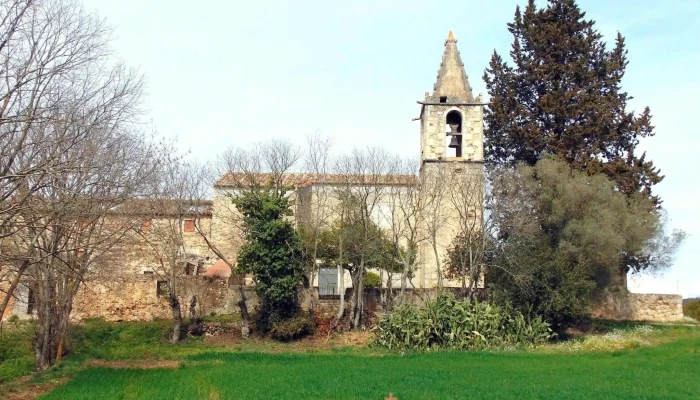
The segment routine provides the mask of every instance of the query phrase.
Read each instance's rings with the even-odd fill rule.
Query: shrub
[[[381,286],[381,280],[380,276],[376,273],[370,271],[366,271],[366,273],[364,277],[363,282],[365,288],[376,288]]]
[[[683,312],[685,316],[690,317],[696,320],[696,321],[700,321],[700,300],[696,299],[688,302],[683,305]]]
[[[392,313],[383,317],[373,329],[376,333],[375,344],[389,349],[426,351],[437,350],[469,350],[495,348],[513,345],[540,344],[549,341],[553,336],[550,326],[539,317],[529,318],[509,307],[503,307],[474,300],[459,300],[449,294],[443,294],[420,309],[410,304],[404,304],[394,309]]]
[[[297,315],[297,316],[275,323],[270,331],[270,336],[275,339],[282,341],[290,341],[298,339],[311,334],[314,332],[315,325],[312,317],[307,315]]]

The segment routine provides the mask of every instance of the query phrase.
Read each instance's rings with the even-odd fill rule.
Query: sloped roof
[[[174,215],[197,216],[211,216],[212,212],[212,200],[191,200],[161,199],[143,198],[141,199],[130,199],[119,205],[111,210],[114,214],[134,216],[163,216]]]
[[[364,174],[354,174],[350,175],[342,174],[314,174],[290,173],[281,176],[281,182],[283,186],[302,187],[316,185],[388,185],[407,186],[414,185],[419,181],[417,177],[413,175],[397,174],[377,175]],[[263,185],[268,184],[277,179],[275,175],[267,173],[246,174],[240,173],[227,173],[215,183],[215,187],[225,188],[226,187],[235,187],[252,183]]]

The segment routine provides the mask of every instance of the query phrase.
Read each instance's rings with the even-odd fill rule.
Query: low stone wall
[[[74,301],[71,319],[77,321],[93,318],[101,318],[107,321],[147,321],[157,318],[172,318],[172,313],[166,299],[157,295],[156,282],[149,278],[143,278],[126,281],[115,281],[82,285]],[[183,314],[187,309],[183,307]]]
[[[683,319],[682,300],[682,295],[656,294],[639,294],[624,292],[616,292],[614,293],[608,293],[602,296],[592,313],[593,317],[598,318],[616,320],[643,321],[678,321]]]

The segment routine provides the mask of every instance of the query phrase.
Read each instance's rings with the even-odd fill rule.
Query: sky
[[[356,0],[345,2],[310,0],[229,1],[213,0],[203,3],[178,0],[83,0],[86,9],[102,16],[114,29],[113,46],[118,57],[144,74],[147,82],[146,112],[150,122],[160,134],[173,139],[196,159],[211,159],[227,147],[245,146],[270,138],[285,138],[301,145],[307,135],[316,132],[333,138],[337,150],[376,145],[406,156],[419,156],[419,145],[418,104],[426,91],[432,91],[448,31],[453,30],[475,95],[486,91],[482,77],[494,50],[506,57],[513,39],[505,25],[512,20],[516,5],[524,6],[527,0]],[[622,88],[634,97],[627,109],[639,112],[650,106],[657,135],[642,142],[641,147],[667,177],[655,187],[671,220],[670,227],[685,230],[689,235],[670,270],[660,276],[631,277],[630,290],[641,293],[678,293],[687,297],[700,295],[700,186],[696,177],[700,139],[695,121],[700,90],[700,2],[696,0],[581,0],[577,2],[610,44],[619,30],[625,38],[630,60]]]

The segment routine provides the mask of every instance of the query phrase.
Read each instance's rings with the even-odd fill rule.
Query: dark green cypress
[[[514,21],[507,26],[514,38],[509,64],[495,51],[484,76],[491,103],[485,114],[486,128],[485,141],[486,162],[497,165],[514,164],[521,161],[531,166],[548,154],[556,154],[573,166],[590,174],[605,173],[616,183],[620,191],[627,194],[639,192],[659,203],[659,199],[651,194],[652,186],[663,179],[659,170],[642,154],[636,157],[634,152],[641,138],[653,136],[654,132],[648,107],[639,115],[627,111],[627,103],[632,97],[622,90],[621,83],[628,62],[623,37],[618,33],[614,47],[609,51],[600,33],[594,29],[594,21],[587,19],[574,0],[549,0],[546,8],[538,9],[531,0],[523,12],[516,7]]]

